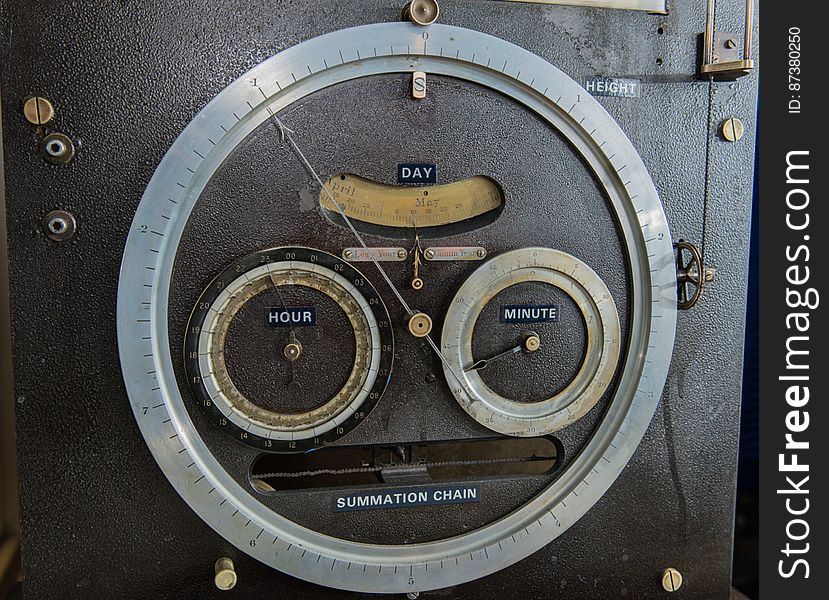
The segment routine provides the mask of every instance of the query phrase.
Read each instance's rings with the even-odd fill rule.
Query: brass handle
[[[752,47],[753,37],[753,12],[754,0],[746,0],[746,5],[744,25],[744,45],[741,59],[724,62],[715,62],[714,48],[716,35],[714,28],[714,23],[716,8],[716,0],[708,0],[704,38],[703,59],[700,71],[702,75],[727,79],[740,77],[749,74],[754,68]]]

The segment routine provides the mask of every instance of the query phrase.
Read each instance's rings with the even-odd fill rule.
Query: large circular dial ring
[[[659,197],[640,157],[612,117],[576,82],[541,58],[506,41],[478,32],[439,24],[424,28],[405,23],[388,23],[346,29],[304,42],[260,64],[221,92],[180,135],[156,171],[137,210],[125,249],[118,294],[118,345],[125,385],[141,432],[168,480],[196,513],[228,541],[255,558],[289,574],[322,585],[363,592],[394,593],[444,588],[488,575],[518,561],[552,541],[577,520],[603,495],[630,459],[653,416],[667,376],[676,326],[676,278],[671,238]],[[588,445],[547,489],[508,516],[479,529],[448,539],[408,546],[369,545],[333,538],[300,526],[268,509],[224,470],[194,428],[177,383],[170,349],[167,316],[172,271],[177,249],[190,214],[206,184],[233,149],[262,124],[297,100],[337,83],[370,75],[418,71],[443,75],[493,88],[537,114],[566,138],[603,186],[629,253],[626,261],[631,274],[629,346],[614,397]]]
[[[393,357],[393,336],[387,311],[378,293],[363,275],[349,264],[330,254],[310,248],[290,247],[262,250],[234,262],[208,286],[199,299],[188,323],[185,341],[185,366],[188,380],[202,407],[210,414],[217,425],[245,444],[272,452],[300,452],[319,447],[346,434],[362,421],[376,404],[388,384]],[[262,293],[283,286],[300,286],[319,291],[338,304],[347,317],[354,332],[355,356],[353,367],[341,389],[324,403],[306,412],[287,414],[263,408],[240,392],[229,374],[225,359],[225,340],[234,318],[251,299]],[[295,343],[285,346],[284,360],[293,360],[288,351],[302,346]]]
[[[450,385],[456,398],[467,413],[479,422],[497,432],[522,437],[546,435],[567,426],[587,413],[608,389],[616,369],[620,350],[620,322],[611,294],[597,274],[585,263],[565,253],[547,248],[524,248],[499,255],[478,268],[459,289],[447,313],[442,334],[442,347],[448,363],[443,367],[448,381],[455,382],[454,373],[460,374],[464,385]],[[475,325],[486,304],[506,288],[528,282],[537,282],[557,287],[572,298],[581,311],[587,331],[587,347],[581,367],[573,380],[560,392],[541,402],[523,403],[503,397],[488,387],[477,371],[467,368],[473,364],[472,339]]]

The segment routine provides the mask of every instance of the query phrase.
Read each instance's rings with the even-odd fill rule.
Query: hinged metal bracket
[[[733,80],[751,73],[755,65],[752,58],[753,10],[754,0],[746,0],[745,27],[742,54],[739,50],[738,36],[722,32],[715,31],[715,18],[716,0],[708,0],[706,27],[703,37],[703,57],[701,62],[700,73],[702,77],[713,77],[720,80]]]
[[[675,244],[677,277],[677,305],[680,310],[688,310],[694,307],[700,299],[706,286],[715,280],[717,272],[714,268],[704,266],[702,256],[695,244],[681,240]]]

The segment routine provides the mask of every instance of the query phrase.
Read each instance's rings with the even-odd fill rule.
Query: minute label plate
[[[534,323],[555,322],[559,322],[559,309],[558,305],[502,305],[500,308],[500,321],[503,323]]]

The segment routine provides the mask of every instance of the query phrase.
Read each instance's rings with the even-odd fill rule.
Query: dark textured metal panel
[[[254,562],[221,540],[178,498],[157,467],[138,432],[124,393],[116,351],[114,312],[120,255],[134,208],[162,155],[193,115],[227,83],[274,52],[321,33],[353,25],[398,18],[401,2],[378,0],[337,4],[195,0],[173,4],[159,0],[103,6],[82,3],[14,2],[2,2],[2,89],[18,437],[27,597],[47,597],[200,598],[219,596],[211,581],[212,562],[223,553],[235,558],[241,583],[223,598],[287,594],[295,598],[353,598],[357,595],[324,590],[284,576]],[[739,414],[739,392],[753,151],[750,135],[736,145],[714,141],[707,255],[721,276],[696,310],[680,315],[674,364],[663,401],[639,450],[605,498],[555,543],[509,570],[444,593],[445,597],[596,598],[658,596],[660,570],[671,564],[684,572],[686,598],[727,598],[730,577],[732,510]],[[504,3],[460,1],[443,3],[442,21],[498,35],[536,52],[578,80],[595,75],[631,76],[645,80],[642,99],[601,98],[640,152],[660,192],[675,237],[700,240],[708,85],[691,78],[696,68],[696,34],[703,30],[703,3],[677,3],[670,16]],[[24,98],[36,92],[51,98],[58,109],[54,127],[82,140],[76,161],[64,168],[46,164],[37,153],[35,135],[19,113]],[[715,86],[715,120],[738,114],[753,133],[756,75],[738,82]],[[53,244],[38,231],[43,214],[59,206],[75,213],[80,229],[71,243]],[[738,31],[743,2],[718,2],[718,27]]]

